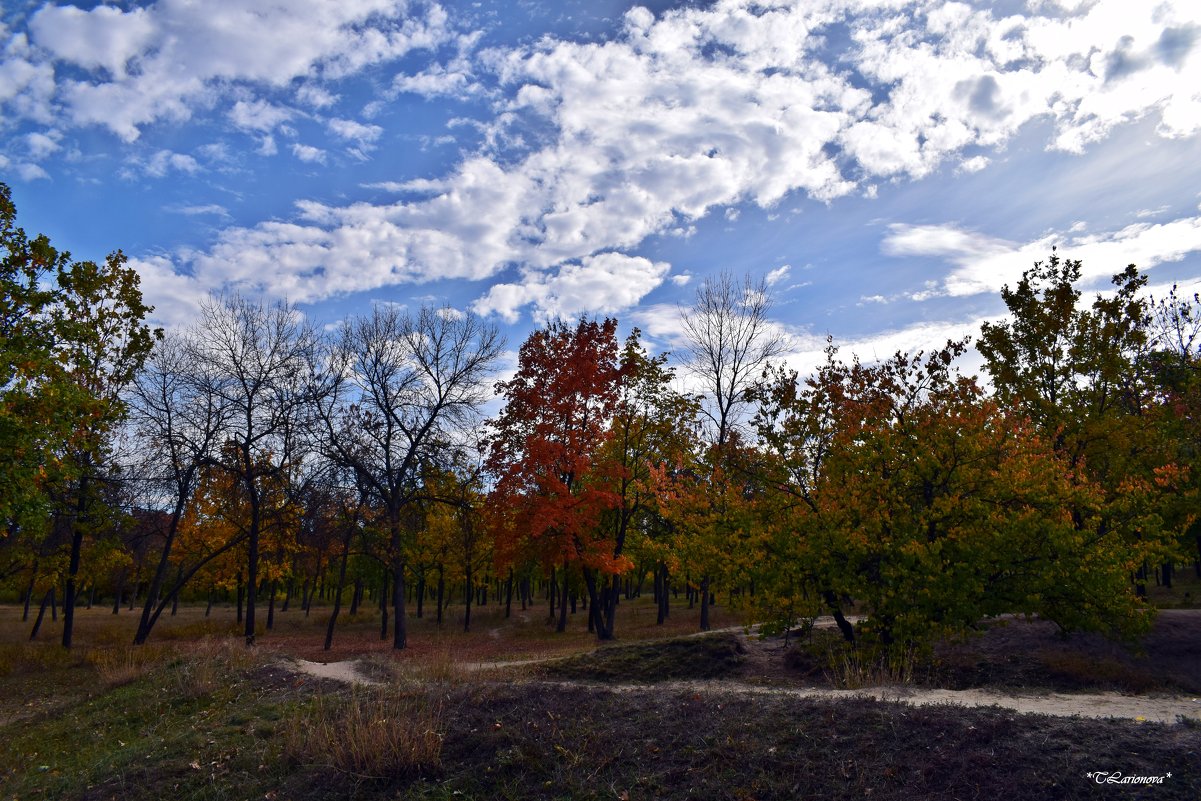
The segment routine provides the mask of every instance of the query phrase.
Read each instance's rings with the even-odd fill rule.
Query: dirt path
[[[690,682],[668,682],[652,685],[616,685],[614,689],[643,689],[656,688],[708,694],[783,695],[800,698],[831,699],[865,698],[916,705],[932,705],[943,704],[970,707],[998,707],[1022,713],[1035,713],[1062,717],[1113,718],[1172,724],[1183,718],[1201,722],[1201,698],[1169,695],[1125,695],[1113,692],[1082,694],[1047,693],[1005,693],[983,690],[951,690],[902,687],[881,687],[844,690],[825,688],[789,688],[760,686],[728,681],[694,681]]]
[[[1035,713],[1062,717],[1115,718],[1143,722],[1174,724],[1185,718],[1201,722],[1201,698],[1165,695],[1127,695],[1111,692],[1084,694],[1042,693],[1004,693],[982,690],[950,690],[902,687],[882,687],[847,690],[824,688],[795,688],[760,686],[735,681],[676,681],[653,684],[591,684],[576,682],[539,682],[548,686],[588,686],[620,692],[660,690],[725,695],[770,695],[820,699],[839,699],[862,698],[916,705],[953,705],[969,707],[997,707],[1021,713]],[[364,675],[353,661],[322,663],[299,659],[294,661],[297,669],[312,676],[358,685],[374,685],[380,683]],[[543,663],[546,659],[495,663],[474,663],[462,665],[465,670],[474,671]]]
[[[326,663],[316,662],[296,658],[293,662],[297,670],[312,676],[357,685],[377,685],[381,682],[367,676],[360,671],[356,660]]]

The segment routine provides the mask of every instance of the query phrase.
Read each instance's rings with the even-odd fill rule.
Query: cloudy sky
[[[0,179],[12,186],[23,226],[88,259],[120,247],[131,257],[162,323],[186,322],[207,292],[228,288],[290,299],[327,324],[375,304],[449,304],[491,317],[506,331],[512,349],[548,315],[613,314],[667,349],[678,335],[678,311],[708,274],[724,270],[766,277],[799,365],[810,363],[827,334],[869,360],[973,331],[1003,310],[998,291],[1053,247],[1083,264],[1090,292],[1131,261],[1146,269],[1159,294],[1175,281],[1193,290],[1201,277],[1201,4],[1195,1],[1019,0],[986,3],[829,0],[703,2],[324,0],[168,0],[71,5],[5,0],[0,11]]]

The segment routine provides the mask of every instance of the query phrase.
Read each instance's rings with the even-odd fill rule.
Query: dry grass
[[[300,765],[328,767],[361,779],[397,779],[439,766],[445,729],[441,701],[424,692],[411,692],[392,687],[355,691],[346,696],[321,696],[308,708],[285,722],[283,732],[285,754]]]
[[[161,645],[147,646],[126,646],[88,649],[84,657],[85,661],[92,666],[103,684],[110,687],[120,686],[132,682],[143,675],[170,656],[174,651]]]

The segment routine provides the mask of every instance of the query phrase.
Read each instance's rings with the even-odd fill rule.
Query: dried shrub
[[[166,658],[168,650],[160,646],[126,646],[122,647],[98,648],[90,649],[85,655],[85,661],[93,666],[102,682],[107,686],[114,687],[130,683],[143,675]]]
[[[442,702],[420,692],[407,692],[394,688],[374,688],[369,690],[359,690],[343,696],[320,696],[283,724],[284,750],[289,758],[301,764],[322,765],[363,779],[397,779],[439,767],[444,733]]]

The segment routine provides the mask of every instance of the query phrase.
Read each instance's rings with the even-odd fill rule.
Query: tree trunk
[[[423,618],[423,612],[425,589],[425,569],[423,568],[418,575],[416,586],[416,616],[419,620]]]
[[[473,596],[472,577],[472,573],[469,563],[465,570],[466,586],[464,596],[465,602],[464,625],[464,632],[470,631],[470,619]]]
[[[836,596],[832,591],[827,590],[822,593],[823,600],[824,598],[836,623],[846,642],[855,646],[855,635],[853,626],[847,621],[842,612],[841,607]]]
[[[436,621],[439,626],[443,621],[443,603],[445,591],[444,564],[439,563],[438,568],[437,597],[437,612]]]
[[[237,575],[237,609],[236,622],[241,625],[244,620],[243,608],[244,592],[244,588],[242,580],[242,572],[240,569]]]
[[[345,582],[350,545],[350,535],[344,540],[344,547],[339,570],[337,586],[333,607],[327,626],[324,647],[326,651],[331,649],[336,622],[340,611],[342,595]]]
[[[38,566],[37,562],[35,561],[31,572],[30,579],[25,595],[23,610],[22,622],[27,622],[30,608],[32,595],[35,588]]]
[[[213,602],[213,594],[214,596],[213,588],[210,586],[207,597],[207,603],[205,613],[205,618],[209,618]]]
[[[389,573],[386,564],[383,568],[382,582],[379,599],[381,618],[380,640],[386,640],[388,632],[388,599]]]
[[[357,614],[359,605],[362,599],[363,585],[362,577],[356,577],[352,593],[351,604],[348,612],[352,617]]]
[[[72,645],[74,617],[76,598],[76,581],[80,565],[84,528],[86,521],[89,459],[85,456],[83,468],[80,477],[75,518],[72,525],[72,538],[68,571],[65,585],[64,600],[64,624],[62,634],[62,647],[69,649]]]
[[[114,606],[113,604],[112,615],[118,615],[123,598],[126,574],[126,569],[123,568],[120,573],[116,584]]]
[[[670,574],[666,563],[662,563],[660,567],[661,569],[660,589],[661,593],[658,608],[657,620],[659,624],[663,624],[670,615],[670,603],[672,590]]]
[[[277,587],[277,581],[273,579],[269,584],[269,599],[266,628],[273,631],[275,607],[275,602]]]
[[[709,581],[709,576],[702,576],[699,592],[701,596],[700,630],[705,631],[709,631],[711,627],[709,611],[710,604]]]
[[[407,622],[405,616],[405,606],[406,600],[405,593],[404,560],[398,558],[394,566],[393,589],[394,618],[393,623],[393,650],[403,650],[407,644]]]
[[[507,581],[506,590],[505,619],[509,619],[511,616],[511,611],[513,595],[514,581],[514,576],[512,568],[510,568]]]
[[[43,621],[46,608],[48,604],[53,605],[55,593],[54,587],[51,587],[44,596],[40,606],[39,611],[30,635],[30,641],[35,640],[38,634]]]
[[[569,587],[567,563],[565,563],[562,575],[562,594],[559,606],[559,620],[555,631],[560,633],[565,632],[567,619],[567,612],[568,590]]]

